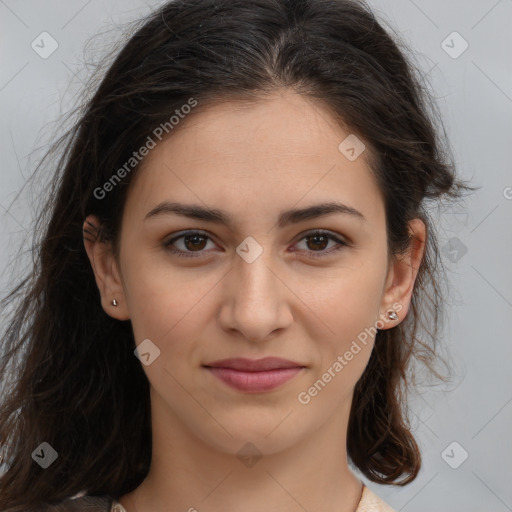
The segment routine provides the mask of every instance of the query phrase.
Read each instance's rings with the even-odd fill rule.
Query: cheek
[[[373,265],[345,268],[327,279],[319,280],[305,301],[323,322],[326,331],[341,342],[346,342],[368,328],[374,326],[379,318],[380,308],[385,278],[385,268],[383,264],[376,261]]]
[[[149,264],[133,266],[131,273],[127,273],[126,285],[130,292],[129,305],[133,332],[137,345],[146,339],[151,340],[161,352],[153,365],[144,368],[153,385],[159,387],[159,383],[165,387],[170,385],[169,372],[180,381],[187,380],[191,367],[197,367],[204,362],[204,345],[208,338],[207,328],[211,323],[215,309],[212,305],[213,290],[218,282],[218,275],[210,274],[190,273],[186,274]]]
[[[139,276],[131,288],[131,296],[129,305],[133,329],[136,339],[150,338],[159,346],[168,350],[179,350],[180,344],[171,343],[172,340],[189,339],[194,337],[194,333],[200,329],[199,312],[200,303],[207,293],[210,287],[198,284],[194,287],[183,287],[175,280],[168,283],[160,281],[152,281],[154,277],[144,280],[144,276]]]
[[[312,308],[325,327],[322,331],[329,335],[318,335],[315,340],[317,356],[316,363],[307,382],[297,397],[297,402],[305,406],[311,403],[311,410],[308,405],[306,410],[312,412],[325,420],[327,415],[338,407],[346,407],[350,404],[354,387],[365,370],[372,352],[376,330],[376,322],[379,318],[380,290],[379,282],[369,276],[362,278],[353,274],[335,286],[331,285],[325,288],[321,295],[316,297],[318,309]]]
[[[208,282],[196,275],[185,275],[173,269],[171,263],[166,261],[159,250],[140,249],[140,243],[128,237],[123,242],[123,272],[125,293],[135,337],[137,341],[147,338],[154,339],[156,344],[161,344],[180,324],[180,320],[185,318],[194,311],[194,307],[208,291]]]
[[[315,314],[315,321],[324,334],[316,336],[318,363],[315,377],[322,381],[319,385],[328,382],[332,392],[344,395],[345,391],[351,390],[365,369],[371,354],[380,316],[380,307],[385,276],[385,264],[381,261],[373,261],[372,263],[343,269],[330,279],[322,281],[323,286],[317,285],[305,302]]]

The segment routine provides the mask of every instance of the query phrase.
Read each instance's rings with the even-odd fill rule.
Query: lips
[[[272,390],[282,385],[291,379],[305,367],[299,363],[275,357],[268,357],[258,360],[254,360],[241,358],[223,359],[203,366],[213,374],[213,375],[231,387],[243,392],[263,392]]]
[[[206,367],[219,368],[225,368],[247,372],[254,372],[293,368],[300,368],[304,366],[299,363],[276,357],[269,357],[256,360],[241,358],[234,358],[221,360],[205,365]]]

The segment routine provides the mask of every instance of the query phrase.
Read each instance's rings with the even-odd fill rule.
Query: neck
[[[361,498],[362,484],[348,467],[346,449],[346,431],[349,411],[333,416],[331,420],[319,426],[315,434],[284,449],[272,451],[265,444],[264,453],[258,452],[251,457],[250,450],[234,455],[201,440],[172,416],[167,416],[163,407],[152,407],[153,449],[151,467],[146,479],[139,487],[119,500],[128,512],[203,512],[224,512],[239,511],[241,503],[245,512],[275,511],[284,512],[296,512],[300,510],[322,510],[326,512],[354,512]],[[254,445],[264,447],[264,442],[255,441]],[[246,441],[239,440],[237,446],[244,446]]]

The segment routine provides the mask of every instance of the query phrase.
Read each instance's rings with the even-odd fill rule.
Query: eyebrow
[[[198,205],[164,201],[158,205],[145,215],[145,220],[156,216],[172,214],[178,215],[193,219],[224,225],[233,231],[234,221],[233,216],[227,212]],[[308,220],[336,213],[348,215],[366,222],[366,219],[361,212],[350,206],[337,202],[328,202],[310,206],[305,208],[287,210],[280,213],[278,219],[278,226],[281,228],[287,225],[294,224]]]

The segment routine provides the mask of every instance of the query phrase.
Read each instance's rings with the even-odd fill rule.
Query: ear
[[[423,221],[418,218],[409,221],[409,231],[411,235],[410,247],[406,253],[398,256],[392,260],[388,273],[381,305],[381,319],[384,319],[384,326],[381,330],[390,328],[395,326],[403,320],[407,314],[409,310],[412,294],[419,268],[424,255],[426,240],[426,227]],[[390,319],[386,313],[391,310],[394,310],[399,317],[395,320]]]
[[[102,306],[105,312],[110,316],[119,320],[129,320],[129,316],[125,294],[117,262],[110,242],[101,241],[99,235],[100,222],[96,216],[91,215],[86,218],[83,227],[84,245],[95,276],[96,283],[100,293]],[[111,304],[115,298],[117,306]]]

